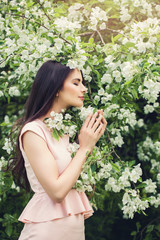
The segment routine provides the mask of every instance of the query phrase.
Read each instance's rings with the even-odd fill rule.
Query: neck
[[[63,107],[59,105],[55,104],[54,103],[54,107],[53,105],[52,108],[46,113],[48,114],[46,114],[39,118],[39,119],[43,121],[45,118],[52,118],[53,120],[53,117],[49,114],[53,111],[56,113],[60,113],[65,109],[66,109],[63,105]]]

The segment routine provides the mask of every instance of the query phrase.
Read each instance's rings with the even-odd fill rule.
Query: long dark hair
[[[24,188],[29,192],[30,188],[24,165],[24,160],[22,154],[20,150],[19,141],[19,137],[22,129],[25,124],[39,118],[44,115],[49,111],[52,106],[53,102],[55,99],[56,95],[63,87],[65,80],[69,74],[73,70],[66,66],[61,64],[60,62],[52,61],[54,60],[49,60],[42,65],[38,71],[34,80],[30,94],[26,102],[25,106],[25,111],[24,116],[15,123],[11,131],[10,137],[12,142],[15,141],[14,138],[15,129],[19,129],[18,131],[18,135],[15,148],[14,147],[13,155],[8,162],[8,166],[7,170],[11,170],[15,183],[20,186]]]

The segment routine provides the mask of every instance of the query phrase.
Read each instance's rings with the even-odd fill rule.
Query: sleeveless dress
[[[71,154],[67,149],[69,142],[69,136],[65,135],[57,141],[51,135],[51,133],[44,123],[39,118],[33,121],[26,124],[22,129],[21,133],[19,137],[20,149],[24,158],[27,175],[31,188],[35,193],[21,214],[18,220],[24,223],[24,227],[20,235],[19,240],[84,240],[84,219],[88,218],[93,214],[93,210],[85,193],[83,192],[79,192],[75,189],[71,189],[61,203],[58,203],[51,199],[45,191],[36,177],[24,151],[22,144],[22,135],[27,131],[31,131],[35,133],[39,136],[45,141],[57,164],[59,175],[61,175],[72,159]]]

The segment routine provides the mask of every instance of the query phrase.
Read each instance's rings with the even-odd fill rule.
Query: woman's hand
[[[82,148],[89,151],[90,152],[92,151],[96,143],[104,133],[105,129],[107,125],[107,122],[103,116],[103,110],[98,110],[93,116],[93,113],[89,114],[89,115],[85,121],[80,131],[80,133],[78,137],[79,141],[80,148]],[[98,119],[97,117],[98,115]]]

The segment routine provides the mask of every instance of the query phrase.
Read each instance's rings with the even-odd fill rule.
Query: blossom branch
[[[29,18],[23,15],[17,14],[12,14],[10,15],[21,17],[24,19],[24,18],[28,20],[31,20],[31,18]],[[72,43],[65,39],[61,36],[61,34],[62,33],[58,34],[58,38],[59,37],[67,43],[71,45],[72,45]],[[35,22],[35,23],[44,28],[48,30],[49,31],[51,30],[42,24],[36,21]],[[52,32],[52,33],[56,34],[53,32]],[[9,13],[8,12],[8,14],[9,14]]]

